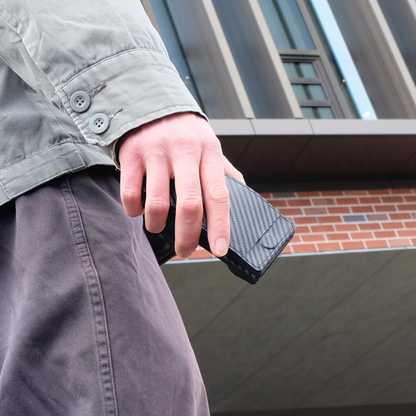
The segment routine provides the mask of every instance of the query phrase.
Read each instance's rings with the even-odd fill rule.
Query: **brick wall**
[[[294,237],[282,254],[288,255],[295,253],[309,253],[331,251],[377,249],[397,247],[407,247],[416,246],[416,189],[388,189],[380,190],[338,191],[282,193],[266,193],[262,195],[283,214],[293,221],[297,227],[297,231]],[[192,259],[209,258],[213,255],[200,248],[193,254]]]

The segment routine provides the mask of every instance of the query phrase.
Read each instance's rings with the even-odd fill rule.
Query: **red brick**
[[[391,192],[391,194],[411,194],[413,190],[411,189],[392,189]]]
[[[311,242],[326,241],[325,236],[324,234],[304,234],[306,235],[302,235],[302,241],[305,242]]]
[[[335,233],[333,234],[328,234],[326,235],[328,240],[330,241],[345,240],[350,240],[350,237],[348,233]]]
[[[291,247],[294,253],[305,252],[316,252],[317,250],[315,244],[292,244]]]
[[[416,204],[405,204],[403,205],[398,205],[397,208],[400,211],[415,211],[416,209]]]
[[[376,214],[366,214],[367,221],[371,222],[374,221],[378,222],[387,221],[389,220],[389,218],[388,214],[384,213],[378,213]]]
[[[351,211],[349,207],[328,207],[327,209],[329,214],[347,214],[351,213]]]
[[[318,197],[320,196],[320,192],[297,192],[296,194],[297,196],[302,198],[309,197]]]
[[[318,243],[318,250],[321,251],[333,251],[340,250],[341,248],[340,244],[337,242],[329,242],[327,243]]]
[[[287,216],[291,215],[290,216],[298,215],[301,216],[303,213],[301,208],[280,208],[279,210],[283,215]]]
[[[335,231],[335,230],[333,225],[320,225],[316,226],[311,226],[311,227],[312,232],[318,233],[323,232],[331,232]]]
[[[342,218],[339,216],[327,216],[325,217],[318,217],[318,221],[321,223],[325,224],[330,223],[342,222]]]
[[[372,206],[368,205],[365,205],[361,206],[355,206],[351,207],[352,212],[355,213],[369,213],[374,212],[374,208]]]
[[[416,221],[413,221],[409,222],[404,222],[405,227],[408,228],[416,228]]]
[[[370,195],[388,195],[390,194],[390,190],[386,189],[388,190],[369,190],[368,193]]]
[[[390,196],[386,197],[382,197],[382,202],[385,203],[391,204],[396,203],[402,203],[403,201],[403,197],[401,196]]]
[[[397,211],[397,209],[395,205],[377,205],[374,207],[376,212],[392,212]]]
[[[294,192],[271,192],[271,195],[273,199],[283,199],[292,198],[296,198],[296,193]]]
[[[397,231],[397,235],[400,237],[416,237],[416,229],[411,229],[409,230],[399,230]]]
[[[359,196],[368,195],[367,191],[365,190],[353,190],[349,191],[344,191],[344,195],[355,195]]]
[[[361,230],[365,231],[370,230],[377,230],[381,229],[381,225],[378,223],[368,223],[364,224],[359,224],[360,231]]]
[[[385,248],[389,246],[385,240],[368,240],[363,242],[365,243],[365,244],[368,249],[379,248]]]
[[[381,199],[377,197],[363,197],[358,199],[361,204],[376,204],[381,203]]]
[[[327,214],[327,211],[325,207],[318,207],[314,208],[304,208],[303,210],[305,215],[323,215]]]
[[[416,202],[416,196],[405,196],[405,198],[404,198],[406,202]]]
[[[343,196],[344,194],[344,192],[342,191],[324,191],[320,192],[321,196],[326,197]]]
[[[350,235],[353,240],[360,240],[371,239],[373,238],[373,234],[370,232],[357,232],[355,233],[351,233]]]
[[[311,204],[311,200],[309,199],[289,199],[288,201],[288,205],[292,207],[297,207],[310,206]]]
[[[416,239],[411,239],[411,241],[412,245],[416,245]]]
[[[358,199],[356,198],[337,198],[336,201],[337,204],[340,205],[349,205],[358,204]]]
[[[390,213],[389,216],[391,220],[404,220],[411,219],[411,215],[408,213]]]
[[[388,240],[389,246],[392,247],[403,247],[410,246],[412,245],[409,239],[407,238],[402,238],[398,239],[392,239]]]
[[[309,224],[318,223],[318,221],[316,217],[296,217],[292,219],[294,220],[293,221],[296,225],[301,224]]]
[[[344,232],[355,231],[358,229],[358,228],[357,224],[336,224],[335,227],[336,231]]]
[[[300,236],[296,234],[295,234],[292,239],[291,242],[292,243],[301,243],[302,241]]]
[[[382,239],[393,238],[397,236],[395,231],[375,231],[374,234],[376,238]]]
[[[297,226],[296,229],[296,234],[299,234],[310,233],[310,228],[307,226]]]
[[[266,199],[271,199],[271,193],[267,192],[269,193],[260,193],[261,196]]]
[[[364,249],[365,247],[363,242],[361,241],[353,241],[351,242],[343,242],[341,243],[344,250],[353,250]]]
[[[286,200],[269,200],[270,204],[275,207],[279,208],[282,207],[286,207],[288,205]]]
[[[288,244],[282,252],[283,256],[285,254],[291,254],[292,252],[292,250],[290,244],[289,245]]]
[[[396,229],[400,229],[404,228],[404,227],[403,223],[399,222],[386,222],[388,223],[383,223],[381,224],[383,229],[387,230]]]
[[[322,206],[335,205],[335,199],[331,198],[318,198],[320,199],[314,198],[312,201],[313,205],[318,206]]]

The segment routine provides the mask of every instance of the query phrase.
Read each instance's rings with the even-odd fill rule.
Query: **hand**
[[[193,113],[177,113],[151,122],[130,133],[120,146],[119,157],[121,172],[121,197],[126,214],[133,217],[144,213],[141,201],[142,178],[146,174],[146,226],[149,231],[155,233],[161,232],[165,226],[169,208],[169,180],[174,178],[177,197],[175,244],[176,253],[183,258],[189,257],[197,247],[201,230],[203,213],[202,194],[203,193],[208,226],[208,238],[213,254],[220,257],[227,253],[230,239],[229,198],[224,176],[224,172],[243,182],[243,177],[222,154],[221,146],[217,137],[205,119]]]

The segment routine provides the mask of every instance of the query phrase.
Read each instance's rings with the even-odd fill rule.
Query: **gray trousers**
[[[183,324],[173,298],[142,230],[142,218],[130,218],[124,213],[119,196],[119,186],[109,167],[96,167],[56,179],[22,196],[0,208],[0,416],[208,416],[209,412],[203,382]]]

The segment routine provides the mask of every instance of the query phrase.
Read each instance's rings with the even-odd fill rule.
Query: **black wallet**
[[[287,245],[295,233],[295,225],[290,221],[255,191],[226,174],[226,181],[230,196],[230,217],[231,235],[229,249],[226,255],[220,258],[234,274],[254,285],[266,271]],[[170,208],[165,229],[161,233],[155,234],[148,232],[144,226],[145,231],[159,264],[163,264],[176,255],[174,247],[175,231],[176,195],[173,181],[171,181],[170,190]],[[204,214],[202,229],[199,244],[205,249],[210,251],[207,234],[207,222]],[[143,206],[145,204],[146,192],[144,183],[142,197]]]

